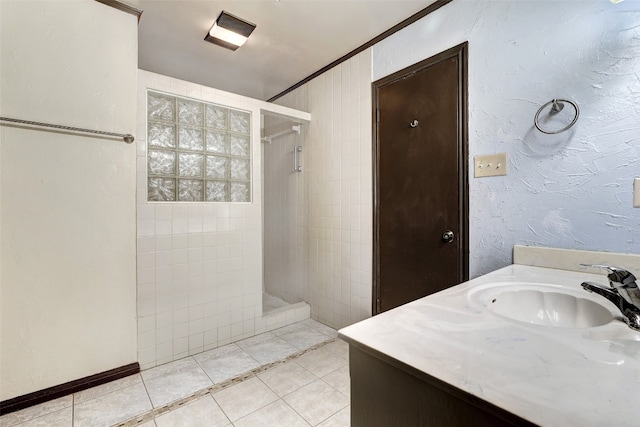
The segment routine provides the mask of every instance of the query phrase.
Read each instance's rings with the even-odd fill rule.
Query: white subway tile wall
[[[310,211],[309,247],[309,300],[312,318],[335,328],[339,328],[370,317],[372,304],[372,205],[371,50],[368,49],[276,101],[279,105],[311,112],[312,118],[305,159]]]
[[[272,316],[262,317],[262,228],[261,161],[259,132],[251,132],[251,163],[237,165],[238,174],[252,175],[251,203],[194,203],[147,202],[147,144],[146,140],[147,90],[161,91],[251,112],[251,125],[253,129],[260,129],[260,102],[225,92],[140,70],[138,75],[137,198],[137,282],[138,358],[141,368],[145,369],[195,354],[295,322],[309,317],[309,306],[302,304],[289,311],[279,311]],[[235,117],[233,126],[241,127],[248,125]],[[241,150],[240,143],[235,149]]]

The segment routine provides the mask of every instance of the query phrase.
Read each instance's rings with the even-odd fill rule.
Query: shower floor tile
[[[94,399],[99,397],[143,382],[140,374],[136,374],[117,380],[98,386],[73,394],[74,404],[77,404]]]
[[[304,330],[294,331],[278,336],[283,340],[292,346],[300,350],[303,350],[326,341],[333,338],[315,329],[308,329]]]
[[[151,399],[154,409],[190,395],[198,391],[213,385],[213,383],[202,368],[200,367],[192,357],[183,359],[142,372],[142,377],[148,393]]]
[[[274,296],[267,293],[263,293],[263,299],[262,297],[263,305],[263,312],[268,312],[280,308],[285,307],[289,305],[286,301]]]
[[[152,406],[147,391],[142,383],[138,383],[133,385],[78,404],[74,405],[73,418],[73,425],[77,427],[104,425],[113,425],[127,420],[139,414],[151,410]]]
[[[0,417],[0,427],[49,425],[63,427],[90,425],[137,427],[160,427],[172,425],[197,426],[204,419],[209,426],[266,426],[277,425],[306,426],[315,425],[349,427],[348,345],[340,340],[321,345],[335,339],[336,331],[312,320],[306,320],[298,323],[203,353],[149,369],[135,375]],[[285,361],[270,366],[272,361]],[[306,351],[316,345],[320,345],[315,350]],[[293,357],[303,351],[307,353]]]
[[[268,370],[258,375],[261,380],[281,397],[286,395],[316,380],[316,376],[301,366],[294,360],[293,360]]]
[[[193,356],[194,358],[206,373],[213,383],[219,383],[248,372],[260,366],[260,364],[246,352],[234,343],[221,347]]]
[[[350,406],[347,407],[333,415],[333,416],[329,418],[325,421],[318,425],[318,427],[350,427]]]
[[[341,357],[323,348],[320,348],[311,352],[307,353],[296,359],[297,363],[320,378],[342,367],[348,366],[348,361]]]
[[[0,417],[0,426],[5,427],[17,425],[30,421],[61,410],[65,408],[71,408],[73,405],[73,395],[69,395],[40,404],[14,412],[4,415]]]
[[[64,427],[72,424],[73,412],[72,407],[68,407],[61,410],[54,412],[48,414],[20,424],[16,425],[16,427]]]
[[[278,400],[242,418],[234,423],[234,427],[271,427],[276,426],[299,427],[306,427],[310,425],[297,413],[282,400]]]
[[[278,399],[277,395],[271,390],[261,381],[258,378],[254,377],[213,394],[213,397],[220,406],[229,419],[234,422],[247,415],[268,405]]]
[[[261,365],[265,365],[276,361],[284,359],[300,351],[298,348],[291,345],[284,340],[271,333],[266,333],[235,343],[240,347]]]
[[[198,399],[179,408],[155,418],[155,426],[160,427],[191,426],[218,426],[222,427],[231,425],[230,421],[211,395],[207,395]]]
[[[308,422],[314,426],[326,420],[341,410],[349,405],[349,397],[344,395],[322,380],[318,380],[311,383],[284,397],[284,401],[288,404]]]

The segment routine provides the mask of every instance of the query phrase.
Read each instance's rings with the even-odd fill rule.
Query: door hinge
[[[376,122],[379,123],[380,123],[380,109],[376,109]]]
[[[376,301],[376,313],[380,313],[381,309],[381,302],[380,298],[377,298]]]

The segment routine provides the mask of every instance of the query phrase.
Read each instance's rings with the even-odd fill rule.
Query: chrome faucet
[[[583,266],[607,269],[609,273],[607,276],[610,283],[609,287],[593,282],[584,282],[581,285],[586,291],[596,293],[604,297],[616,305],[623,315],[628,326],[633,329],[640,331],[640,289],[636,282],[636,277],[630,272],[620,268],[604,265],[580,264]]]

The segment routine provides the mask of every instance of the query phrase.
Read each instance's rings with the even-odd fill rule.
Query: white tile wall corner
[[[308,147],[306,143],[308,136],[308,125],[302,125],[301,134],[289,133],[273,139],[271,143],[262,144],[264,173],[263,178],[264,208],[263,218],[264,234],[264,291],[291,304],[308,300],[308,225],[309,219],[307,178],[306,169],[309,165],[304,160],[304,155]],[[279,117],[264,116],[265,133],[278,132],[296,123],[292,121],[284,121]],[[303,173],[293,172],[293,161],[294,151],[297,146],[302,146],[303,150],[299,155]]]
[[[210,349],[303,319],[305,309],[299,308],[267,318],[262,317],[262,209],[261,178],[260,110],[266,106],[263,102],[138,69],[137,182],[137,283],[138,359],[142,369],[151,367]],[[177,203],[147,202],[146,149],[146,96],[147,88],[252,111],[252,202],[239,204],[221,203]]]
[[[371,51],[368,49],[278,100],[279,104],[311,112],[310,136],[305,158],[310,209],[309,226],[309,301],[311,305],[311,317],[337,329],[371,316],[372,298],[372,186],[371,82]]]

